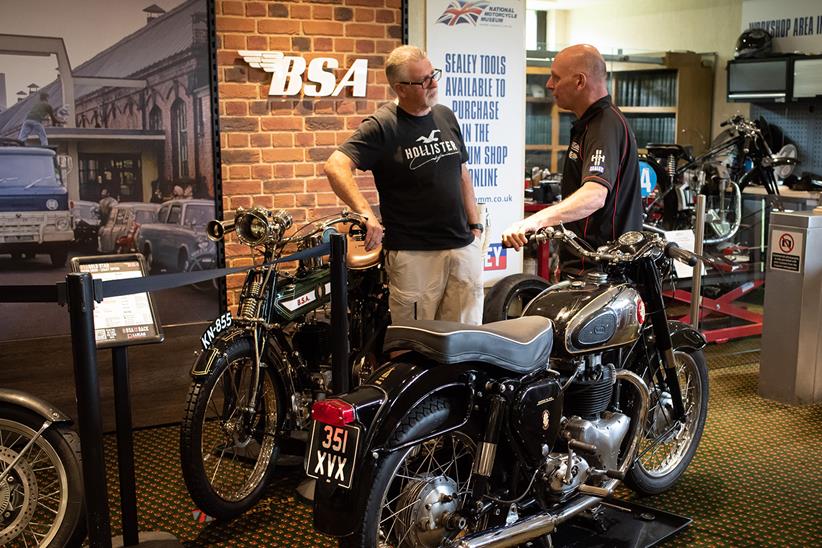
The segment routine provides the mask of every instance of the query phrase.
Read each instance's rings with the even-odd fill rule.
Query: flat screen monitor
[[[732,101],[785,101],[787,96],[789,69],[789,58],[781,59],[767,59],[747,61],[733,61],[728,64],[728,99]]]
[[[794,99],[811,98],[822,96],[822,58],[816,58],[814,59],[796,59],[794,62],[794,82],[792,95]]]

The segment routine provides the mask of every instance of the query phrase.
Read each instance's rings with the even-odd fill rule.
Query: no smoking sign
[[[773,229],[771,236],[770,257],[768,262],[770,270],[777,270],[797,273],[801,272],[803,233],[788,231],[777,229]]]

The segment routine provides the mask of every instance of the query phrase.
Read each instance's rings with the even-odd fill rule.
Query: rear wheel
[[[489,323],[513,318],[520,317],[527,304],[549,286],[548,281],[540,276],[525,274],[513,274],[499,280],[488,292],[484,300],[483,317],[483,323]]]
[[[468,435],[460,431],[452,431],[403,450],[392,453],[378,465],[361,524],[355,534],[340,540],[340,546],[362,548],[435,547],[466,532],[464,519],[460,524],[459,514],[469,494],[468,487],[476,454],[476,444]],[[444,422],[452,408],[447,399],[434,398],[417,407],[401,422],[393,441],[398,442],[429,432]]]
[[[187,400],[186,412],[181,425],[181,461],[184,479],[192,498],[200,510],[218,519],[229,519],[240,515],[251,507],[260,499],[271,476],[279,453],[278,431],[282,421],[284,410],[281,388],[267,368],[261,370],[259,381],[254,387],[254,349],[251,339],[243,338],[235,340],[216,362],[210,374],[204,381],[192,383]],[[256,390],[256,400],[251,410],[252,393]]]
[[[677,482],[691,462],[699,444],[706,420],[709,392],[707,367],[704,355],[700,350],[676,350],[674,354],[676,362],[676,369],[686,414],[683,421],[672,421],[673,411],[670,394],[657,379],[646,379],[652,392],[647,422],[638,446],[636,459],[626,478],[626,483],[634,490],[645,495],[659,494],[669,489]]]

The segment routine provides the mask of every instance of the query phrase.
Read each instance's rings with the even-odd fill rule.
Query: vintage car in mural
[[[103,253],[123,253],[137,251],[135,238],[137,233],[142,225],[157,223],[157,213],[160,208],[160,204],[137,202],[121,202],[112,208],[105,225],[101,226],[98,233],[98,252]]]
[[[31,258],[40,253],[49,254],[53,266],[60,267],[65,266],[70,246],[74,239],[69,209],[68,196],[55,151],[51,148],[36,146],[25,146],[19,141],[12,139],[0,139],[0,253],[9,253],[15,258]]]
[[[215,205],[211,200],[188,199],[178,199],[163,203],[158,211],[156,223],[141,225],[136,235],[136,249],[144,255],[150,269],[154,272],[166,271],[179,272],[212,268],[216,265],[216,244],[208,239],[205,230],[207,222],[215,218]]]

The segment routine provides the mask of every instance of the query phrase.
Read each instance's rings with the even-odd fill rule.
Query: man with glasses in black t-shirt
[[[619,109],[614,106],[608,93],[605,61],[595,47],[588,45],[573,45],[559,52],[552,63],[550,76],[546,86],[559,107],[574,112],[578,118],[572,126],[571,139],[564,166],[561,184],[563,200],[513,224],[503,232],[503,243],[518,250],[527,242],[528,234],[542,227],[554,226],[562,222],[577,235],[596,248],[626,232],[642,229],[642,211],[636,140],[633,132]]]
[[[325,164],[325,171],[334,192],[353,210],[368,217],[365,241],[367,250],[382,244],[386,253],[385,262],[389,280],[391,314],[393,319],[438,319],[479,324],[482,318],[482,231],[472,183],[467,167],[468,156],[457,119],[450,109],[437,103],[437,82],[441,74],[420,49],[412,46],[401,46],[390,53],[385,64],[386,77],[398,100],[381,107],[363,122],[354,134],[333,153]],[[354,168],[372,171],[379,196],[383,227],[353,177]]]

